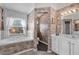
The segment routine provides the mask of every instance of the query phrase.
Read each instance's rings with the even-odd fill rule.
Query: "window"
[[[8,20],[7,25],[9,34],[24,34],[25,32],[26,27],[26,23],[24,19],[18,18],[14,18],[8,17],[7,20]]]

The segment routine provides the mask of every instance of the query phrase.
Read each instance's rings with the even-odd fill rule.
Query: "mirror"
[[[61,22],[62,26],[61,24],[63,31],[63,33],[66,34],[68,33],[65,33],[70,31],[70,34],[79,34],[78,30],[79,32],[79,12],[78,11],[64,16],[61,16],[61,20],[62,24]],[[68,22],[64,24],[65,21],[69,21]],[[70,26],[69,24],[70,22]],[[68,31],[68,29],[69,29],[69,30]]]

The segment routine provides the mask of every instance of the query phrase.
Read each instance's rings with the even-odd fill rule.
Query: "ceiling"
[[[57,10],[66,6],[70,5],[72,3],[0,3],[0,5],[1,7],[10,9],[14,10],[25,13],[29,13],[33,8],[46,7],[51,7],[55,9],[56,10]]]

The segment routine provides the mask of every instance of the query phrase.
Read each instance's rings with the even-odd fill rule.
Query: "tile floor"
[[[30,50],[32,51],[25,52],[19,55],[57,55],[54,53],[48,53],[44,51],[34,51]]]

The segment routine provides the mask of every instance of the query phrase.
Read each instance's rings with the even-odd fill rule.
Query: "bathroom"
[[[55,55],[79,55],[79,50],[78,52],[79,45],[78,41],[79,37],[78,38],[79,34],[79,16],[78,18],[79,14],[79,5],[78,3],[74,4],[75,3],[70,4],[64,3],[68,6],[65,6],[61,8],[56,10],[53,6],[54,5],[56,4],[50,5],[52,4],[39,4],[39,3],[35,6],[33,3],[31,8],[33,8],[28,14],[26,13],[21,12],[17,11],[7,8],[3,7],[5,6],[3,5],[8,6],[8,4],[3,4],[0,8],[0,54],[15,54],[19,52],[27,50],[27,51],[29,50],[36,51],[40,51],[54,54]],[[64,5],[60,3],[60,4],[57,5]],[[55,7],[59,8],[57,6]],[[15,5],[17,5],[16,3]],[[27,3],[26,5],[28,5]]]

